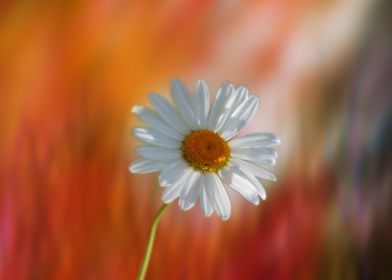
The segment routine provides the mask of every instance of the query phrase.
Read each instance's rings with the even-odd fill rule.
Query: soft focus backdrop
[[[0,279],[134,279],[143,253],[149,222],[161,204],[156,175],[133,175],[128,172],[128,165],[135,157],[134,148],[139,144],[129,136],[129,130],[139,122],[130,112],[131,106],[147,103],[147,94],[154,91],[169,97],[169,81],[173,76],[181,79],[192,89],[197,79],[205,79],[214,93],[222,82],[229,80],[237,86],[243,84],[260,97],[261,107],[243,132],[270,131],[281,137],[278,165],[272,169],[278,177],[278,183],[267,184],[268,199],[256,208],[235,195],[231,196],[233,207],[231,220],[223,222],[217,216],[205,219],[198,205],[189,212],[181,212],[175,203],[161,221],[147,279],[392,279],[392,168],[392,56],[390,35],[391,1],[359,0],[314,1],[307,0],[221,1],[0,1]]]

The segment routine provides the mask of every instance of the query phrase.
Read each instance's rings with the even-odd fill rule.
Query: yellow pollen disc
[[[196,130],[198,131],[193,131],[184,138],[181,149],[183,153],[183,157],[188,163],[192,167],[203,172],[216,172],[222,168],[226,165],[230,157],[230,150],[229,146],[225,140],[220,137],[217,133],[207,130]]]

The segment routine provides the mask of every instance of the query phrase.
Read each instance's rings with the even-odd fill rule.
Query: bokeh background
[[[272,169],[278,177],[278,183],[266,184],[269,198],[257,207],[232,194],[233,213],[230,221],[222,222],[218,217],[204,218],[199,206],[187,212],[181,212],[175,203],[161,221],[147,279],[392,279],[392,94],[391,1],[360,0],[312,1],[308,0],[218,1],[131,1],[0,1],[0,279],[134,279],[142,256],[150,220],[161,204],[157,175],[133,175],[128,172],[128,165],[135,157],[134,148],[139,144],[129,136],[129,130],[139,122],[130,112],[131,106],[148,103],[147,94],[154,91],[169,97],[169,79],[179,77],[191,88],[197,79],[205,79],[214,93],[226,79],[237,85],[244,84],[261,99],[261,108],[242,132],[271,131],[281,138],[278,164]]]

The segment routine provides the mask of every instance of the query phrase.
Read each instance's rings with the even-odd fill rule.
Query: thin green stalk
[[[170,204],[163,204],[156,214],[150,226],[147,243],[142,261],[141,265],[140,266],[138,274],[136,279],[139,280],[144,280],[148,267],[154,243],[155,236],[157,228],[157,226],[161,218],[168,208]]]

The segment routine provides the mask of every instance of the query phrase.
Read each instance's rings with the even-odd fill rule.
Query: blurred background
[[[247,85],[252,93],[260,96],[261,108],[242,132],[271,131],[281,138],[278,163],[272,170],[278,177],[278,183],[266,183],[268,199],[256,207],[235,195],[230,196],[233,206],[232,217],[224,223],[217,217],[205,218],[198,205],[189,212],[180,211],[175,201],[161,221],[147,279],[392,279],[392,88],[391,1],[357,0],[314,1],[305,0],[221,1],[101,1],[0,1],[0,279],[134,279],[143,253],[150,221],[161,204],[161,191],[157,184],[157,175],[133,175],[128,172],[128,165],[135,157],[134,148],[140,144],[129,136],[129,130],[139,122],[130,112],[131,106],[148,103],[147,94],[154,91],[169,97],[169,81],[173,76],[182,79],[191,89],[197,79],[205,79],[214,94],[223,81]]]

